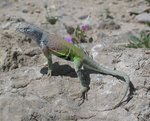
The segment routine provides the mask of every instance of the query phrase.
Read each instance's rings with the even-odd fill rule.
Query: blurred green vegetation
[[[134,36],[130,36],[129,43],[126,47],[133,48],[150,48],[150,31],[148,32],[142,32],[140,33],[140,37]]]

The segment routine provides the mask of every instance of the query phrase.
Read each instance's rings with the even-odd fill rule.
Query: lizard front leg
[[[50,51],[47,50],[49,49],[43,49],[43,52],[46,58],[47,58],[48,66],[48,70],[47,74],[50,78],[52,74],[52,55]]]
[[[82,89],[80,93],[76,94],[77,96],[78,94],[77,99],[78,97],[81,98],[82,102],[78,105],[80,105],[85,102],[84,101],[86,98],[87,100],[87,93],[90,88],[88,83],[87,85],[87,83],[84,76],[82,68],[82,59],[78,58],[75,58],[74,61],[74,67],[78,77],[81,83],[82,87]]]
[[[48,71],[47,75],[51,77],[52,75],[52,55],[53,54],[49,53],[47,58],[48,64]]]

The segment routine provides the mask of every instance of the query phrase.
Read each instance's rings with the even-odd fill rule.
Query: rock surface
[[[138,22],[143,23],[150,23],[150,14],[148,13],[144,13],[137,15],[135,18]]]
[[[135,1],[123,0],[91,0],[83,1],[79,0],[73,1],[68,0],[64,1],[60,0],[51,0],[47,1],[52,15],[57,15],[62,17],[56,25],[48,25],[46,24],[44,5],[43,1],[39,0],[28,0],[24,1],[18,0],[2,0],[2,4],[0,6],[0,80],[0,121],[149,121],[150,119],[150,49],[138,49],[126,48],[120,45],[127,44],[129,35],[136,33],[136,34],[148,26],[134,22],[134,19],[128,15],[127,9],[137,6],[140,4],[144,5],[146,4],[144,0]],[[83,103],[80,107],[78,104],[80,100],[73,100],[71,95],[78,92],[81,88],[81,86],[74,70],[72,63],[58,58],[54,56],[53,59],[54,65],[53,63],[54,68],[51,79],[45,74],[47,73],[46,60],[40,49],[39,49],[34,41],[20,34],[15,31],[15,26],[17,22],[25,20],[42,27],[46,30],[52,32],[56,32],[62,36],[66,34],[65,28],[62,24],[62,22],[68,25],[76,26],[78,24],[82,23],[82,20],[86,19],[87,15],[88,15],[93,19],[92,30],[89,31],[90,35],[94,37],[94,43],[84,44],[83,45],[98,63],[107,67],[112,68],[126,72],[129,76],[136,89],[136,91],[131,100],[114,110],[101,112],[100,110],[114,106],[120,99],[124,93],[125,87],[125,83],[120,83],[121,81],[114,77],[97,73],[93,73],[88,70],[84,72],[90,82],[90,90],[88,93],[88,100]],[[106,16],[111,16],[116,25],[120,25],[120,29],[112,29],[108,27],[107,29],[100,28],[98,29],[99,24],[106,19]]]
[[[129,9],[129,13],[132,14],[136,14],[136,15],[146,12],[150,12],[150,7],[148,5],[142,4],[141,5],[133,7],[134,8]]]

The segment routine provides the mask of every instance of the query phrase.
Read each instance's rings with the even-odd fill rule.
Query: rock
[[[24,13],[28,13],[29,12],[28,9],[23,9],[22,12]]]
[[[34,6],[35,8],[35,3],[31,2],[26,2],[26,6],[27,5],[33,8]]]
[[[69,26],[65,24],[64,25],[64,26],[68,34],[72,35],[74,32],[75,28],[73,26]]]
[[[138,91],[142,89],[137,88],[137,94],[133,96],[134,100],[129,101],[130,105],[126,109],[124,104],[115,110],[103,112],[99,112],[100,109],[104,109],[112,107],[113,105],[117,103],[124,92],[125,87],[124,83],[119,83],[118,79],[111,76],[107,76],[102,74],[96,74],[94,73],[90,75],[91,79],[90,85],[91,89],[88,93],[88,101],[85,101],[83,105],[78,106],[78,101],[71,99],[70,95],[75,93],[82,88],[80,88],[80,84],[78,78],[74,76],[75,72],[70,66],[74,66],[69,63],[69,62],[62,60],[58,64],[54,63],[59,61],[59,59],[53,58],[54,64],[53,65],[54,69],[51,79],[45,75],[43,76],[40,69],[42,69],[39,63],[34,66],[29,64],[29,61],[25,59],[28,64],[24,67],[17,68],[4,73],[0,73],[0,115],[1,113],[0,121],[9,121],[12,119],[15,121],[28,121],[32,120],[47,121],[70,121],[75,120],[86,121],[121,121],[138,121],[138,117],[142,121],[143,118],[149,121],[149,111],[148,98],[146,96],[148,89],[144,88],[142,91]],[[118,50],[109,46],[105,52],[100,45],[102,43],[97,43],[93,45],[94,51],[98,53],[93,57],[101,64],[106,67],[113,68],[112,60],[116,58],[120,61],[114,65],[118,70],[122,70],[128,74],[136,87],[144,84],[146,88],[147,87],[149,86],[149,77],[144,77],[145,75],[144,69],[150,69],[146,67],[148,66],[150,59],[150,55],[146,55],[141,49],[126,49]],[[113,38],[108,38],[109,41],[103,40],[108,45],[113,46],[114,41],[110,43],[110,40],[113,41]],[[16,55],[19,59],[19,55],[15,52],[11,52],[6,56],[9,57],[9,55],[11,60],[12,55]],[[135,69],[135,64],[138,64],[137,60],[141,60],[139,63],[142,67],[138,70]],[[34,52],[32,51],[25,52],[31,59]],[[148,83],[143,84],[145,79]],[[88,46],[87,48],[90,52],[91,49]],[[145,97],[143,100],[141,96]],[[16,40],[13,38],[14,42]]]
[[[8,16],[6,19],[6,21],[11,21],[20,22],[24,22],[25,21],[22,17],[14,16]]]
[[[80,18],[78,19],[83,20],[85,19],[89,16],[87,15],[83,15],[78,17]]]
[[[98,29],[104,29],[115,30],[120,29],[120,25],[115,23],[114,21],[110,19],[105,19],[107,20],[103,20],[98,27]]]
[[[132,16],[132,14],[137,14],[135,15],[140,14],[144,12],[149,12],[150,11],[150,7],[145,5],[143,6],[137,6],[133,8],[129,9],[128,13],[129,12]]]
[[[138,15],[134,18],[139,22],[142,23],[150,23],[150,13],[143,13]]]
[[[1,50],[0,53],[1,58],[0,61],[0,66],[1,68],[7,55],[7,53],[3,50]]]
[[[3,28],[1,29],[5,30],[9,29],[12,24],[12,22],[8,22],[6,23],[1,25],[0,28]]]
[[[35,11],[37,13],[41,13],[41,10],[37,8]]]

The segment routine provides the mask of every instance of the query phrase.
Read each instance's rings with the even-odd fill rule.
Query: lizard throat
[[[42,35],[40,39],[37,39],[37,42],[41,48],[43,48],[47,46],[48,40],[46,35],[42,33]]]

